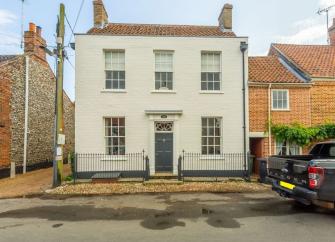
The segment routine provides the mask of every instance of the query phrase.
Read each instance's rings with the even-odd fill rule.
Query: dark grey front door
[[[155,136],[155,168],[156,172],[173,172],[173,133],[156,133]]]

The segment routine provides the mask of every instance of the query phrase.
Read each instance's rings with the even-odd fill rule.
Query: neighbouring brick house
[[[275,124],[289,124],[298,123],[308,126],[319,125],[328,122],[335,122],[335,18],[334,25],[329,29],[330,45],[303,45],[281,44],[272,44],[268,56],[262,57],[249,57],[249,93],[250,143],[251,153],[259,157],[264,157],[274,154],[298,154],[307,152],[307,147],[302,148],[287,142],[278,142],[271,134],[269,120]]]
[[[28,108],[27,151],[27,165],[47,161],[53,160],[54,133],[55,95],[55,76],[46,59],[45,51],[42,47],[47,45],[41,34],[41,28],[30,23],[30,30],[25,32],[24,41],[24,54],[20,55],[0,56],[0,169],[9,167],[11,162],[15,162],[16,166],[22,165],[24,158],[25,117],[26,103]],[[74,150],[74,104],[64,92],[64,117],[66,140],[65,151],[64,158],[69,152]],[[28,100],[26,100],[26,83],[28,83]]]

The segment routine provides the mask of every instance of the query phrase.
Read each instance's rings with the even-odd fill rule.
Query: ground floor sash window
[[[111,155],[125,155],[125,118],[123,117],[111,117],[103,119],[105,120],[105,150],[106,154]]]

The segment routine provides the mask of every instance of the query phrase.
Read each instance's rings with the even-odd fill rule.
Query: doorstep
[[[149,179],[177,179],[178,177],[178,176],[172,173],[168,172],[157,172],[149,177],[151,178]]]

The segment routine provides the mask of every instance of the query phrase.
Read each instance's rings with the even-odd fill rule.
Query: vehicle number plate
[[[295,185],[281,181],[280,182],[280,186],[284,187],[288,189],[293,190],[295,187]]]

